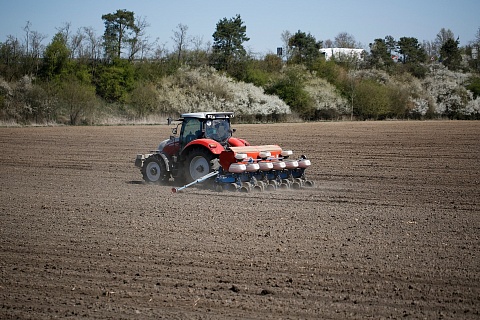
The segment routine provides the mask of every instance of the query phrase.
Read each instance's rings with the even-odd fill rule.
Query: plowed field
[[[94,318],[103,319],[313,319],[378,318],[480,319],[480,122],[435,121],[431,122],[395,122],[391,121],[260,125],[236,125],[236,136],[246,138],[253,144],[278,144],[299,154],[307,154],[313,162],[307,176],[316,182],[316,188],[247,194],[190,188],[182,193],[172,194],[169,186],[143,184],[140,173],[133,163],[136,154],[148,152],[171,134],[168,126],[0,128],[0,319]]]

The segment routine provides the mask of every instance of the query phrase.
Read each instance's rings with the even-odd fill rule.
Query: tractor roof
[[[222,118],[222,119],[235,117],[233,112],[198,112],[196,113],[187,113],[181,114],[181,119],[189,118],[210,119],[217,119]]]

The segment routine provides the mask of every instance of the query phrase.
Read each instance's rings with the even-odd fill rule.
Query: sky
[[[72,32],[83,27],[92,27],[99,37],[103,34],[104,26],[101,16],[122,9],[134,12],[135,16],[144,18],[150,26],[145,31],[152,43],[155,39],[169,50],[173,50],[173,35],[179,24],[188,26],[187,36],[203,39],[203,43],[212,42],[217,23],[224,18],[230,19],[239,14],[247,29],[246,34],[251,39],[243,44],[249,52],[261,55],[276,52],[276,48],[282,46],[281,34],[286,30],[293,34],[299,31],[312,34],[317,41],[332,40],[342,31],[351,35],[367,49],[369,44],[375,39],[391,35],[397,40],[403,37],[414,37],[420,41],[433,41],[442,28],[449,29],[459,38],[461,47],[473,41],[480,27],[480,0],[405,0],[397,1],[375,0],[237,0],[91,0],[0,0],[0,42],[4,42],[10,34],[24,41],[25,35],[24,28],[29,20],[31,30],[45,35],[44,46],[51,41],[57,30],[68,23]]]

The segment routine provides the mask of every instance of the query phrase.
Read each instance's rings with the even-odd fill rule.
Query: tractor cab
[[[168,156],[178,156],[185,150],[187,146],[192,147],[193,145],[200,144],[209,147],[213,147],[214,143],[218,143],[217,146],[223,149],[227,144],[232,135],[235,130],[230,127],[230,119],[234,116],[233,112],[201,112],[197,113],[186,113],[181,115],[176,126],[172,128],[172,134],[168,140],[162,141],[157,150],[165,152]],[[170,118],[168,122],[170,125],[172,121]]]
[[[178,124],[172,129],[172,136],[168,139],[159,144],[158,151],[162,152],[168,157],[172,159],[174,163],[183,161],[193,149],[198,148],[204,149],[209,153],[216,155],[220,154],[227,146],[234,145],[245,145],[246,141],[240,139],[232,138],[233,131],[230,126],[230,120],[233,116],[233,112],[197,112],[193,113],[185,113],[180,116]]]
[[[191,142],[198,139],[210,139],[218,142],[223,145],[232,135],[233,131],[230,127],[230,120],[233,116],[233,112],[202,112],[200,113],[190,113],[182,114],[180,120],[182,123],[179,139],[182,148],[189,144]]]

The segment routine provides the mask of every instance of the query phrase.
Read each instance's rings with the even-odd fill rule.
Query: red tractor
[[[177,185],[185,183],[189,185],[211,178],[216,177],[214,181],[217,190],[222,189],[242,190],[244,191],[274,189],[278,187],[289,187],[312,186],[314,183],[305,179],[304,170],[310,165],[310,161],[304,156],[297,160],[290,160],[291,151],[283,151],[278,145],[251,146],[246,140],[233,137],[235,130],[231,128],[230,120],[234,117],[234,112],[201,112],[182,114],[176,127],[172,129],[173,135],[168,139],[161,142],[158,149],[149,154],[137,154],[135,165],[140,168],[144,181],[152,183],[165,183],[173,178]],[[180,125],[180,134],[176,136]]]

